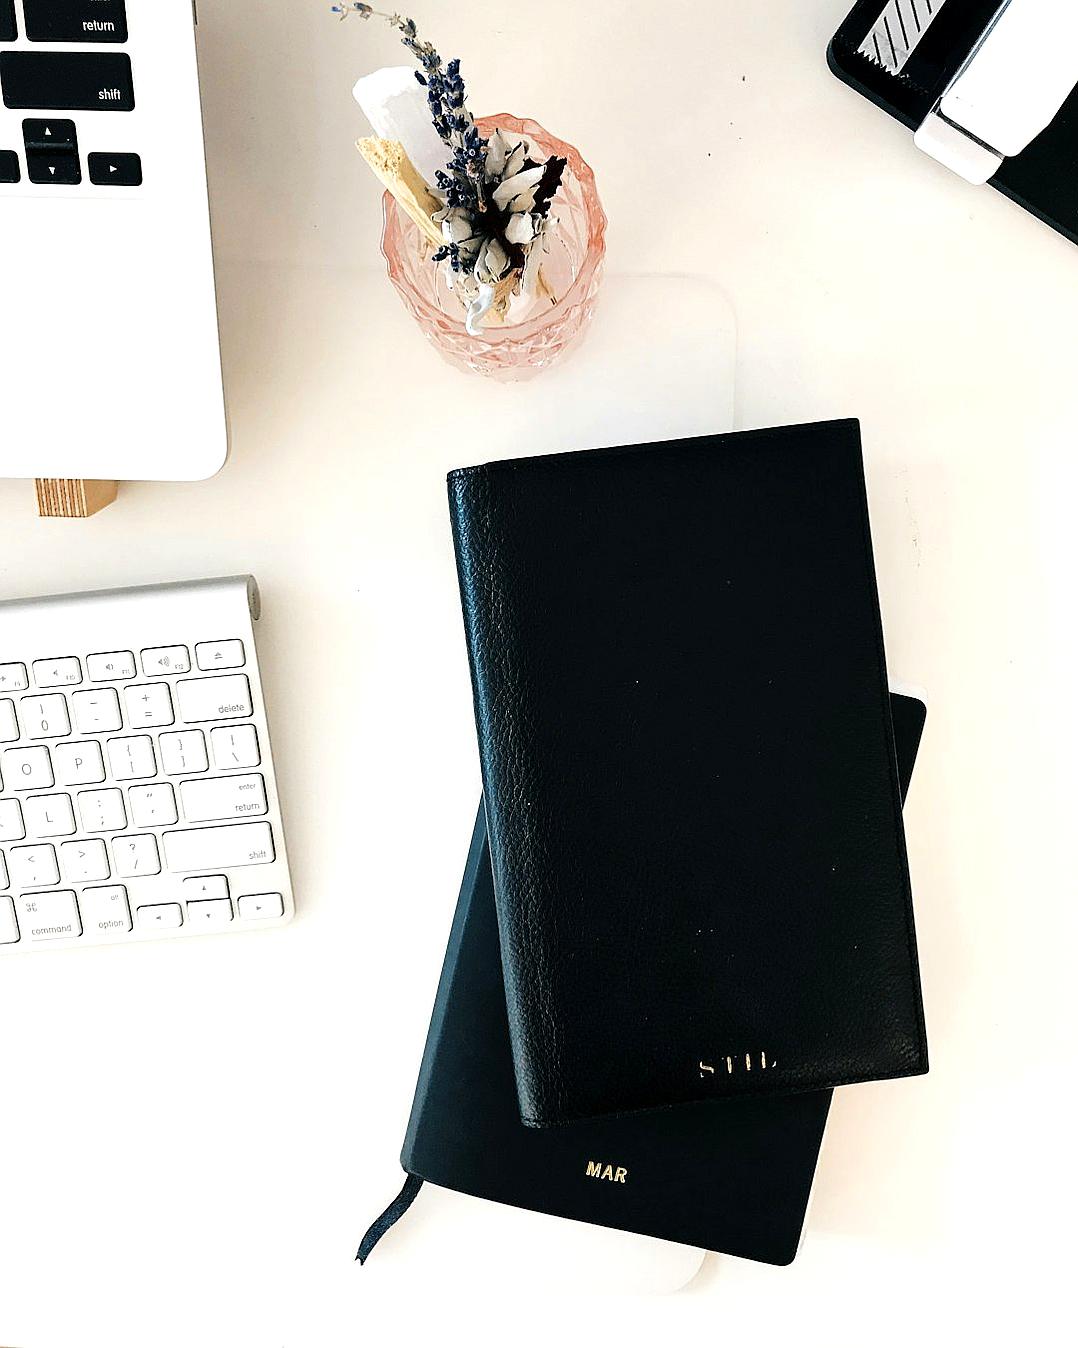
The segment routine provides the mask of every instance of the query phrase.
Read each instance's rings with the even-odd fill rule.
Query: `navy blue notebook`
[[[482,806],[477,817],[401,1159],[408,1175],[462,1192],[523,1208],[639,1233],[774,1264],[789,1263],[796,1254],[832,1092],[709,1101],[537,1130],[521,1123],[510,1042],[485,816]],[[893,723],[903,796],[908,787],[925,719],[925,706],[914,698],[891,695]],[[372,1230],[364,1244],[366,1253],[413,1197],[418,1185],[413,1179],[404,1197]]]

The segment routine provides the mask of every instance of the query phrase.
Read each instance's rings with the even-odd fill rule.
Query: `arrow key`
[[[87,160],[90,180],[94,185],[124,187],[137,187],[143,184],[143,176],[140,155],[133,153],[90,153]]]
[[[31,182],[37,184],[64,185],[77,185],[83,180],[78,154],[67,151],[54,151],[35,149],[28,149],[26,154],[28,175]]]
[[[24,142],[27,150],[57,151],[78,152],[75,121],[58,118],[56,119],[24,119],[23,124]]]
[[[284,908],[282,896],[278,893],[248,894],[239,898],[238,905],[240,918],[246,920],[256,920],[275,919],[283,916]]]

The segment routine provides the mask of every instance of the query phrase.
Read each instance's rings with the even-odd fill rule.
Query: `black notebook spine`
[[[494,479],[488,465],[454,471],[448,478],[450,512],[472,685],[495,895],[501,896],[511,876],[526,876],[540,863],[543,833],[538,820],[525,818],[531,798],[526,786],[527,764],[496,742],[489,730],[496,720],[506,741],[522,747],[525,735],[509,730],[515,722],[523,733],[528,711],[521,703],[520,682],[513,674],[521,643],[517,630],[518,610],[504,598],[510,590],[501,577],[501,561],[509,552],[499,545],[499,513],[493,507]],[[548,982],[541,973],[548,935],[537,912],[530,930],[526,905],[518,906],[518,928],[506,931],[501,902],[497,904],[509,1028],[522,1116],[527,1123],[541,1112],[536,1066],[545,1054],[557,1060],[558,1017],[543,1007]],[[542,1046],[530,1043],[532,1023],[542,1023],[546,1037]],[[528,838],[535,851],[525,857],[513,841]],[[532,1019],[519,1013],[525,1002],[533,1009]]]
[[[452,998],[455,979],[460,963],[460,949],[470,909],[470,896],[475,890],[479,868],[485,862],[486,826],[485,814],[481,807],[474,827],[460,891],[432,1013],[411,1111],[401,1154],[401,1166],[410,1174],[414,1172],[413,1155],[417,1134],[422,1124],[431,1076],[440,1051],[448,1007]]]

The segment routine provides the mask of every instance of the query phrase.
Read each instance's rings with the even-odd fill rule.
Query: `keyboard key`
[[[16,800],[0,800],[0,842],[18,841],[25,837],[25,830],[20,803]]]
[[[65,842],[60,845],[60,859],[65,879],[73,884],[110,879],[110,871],[105,843],[99,839],[89,839],[75,842]]]
[[[60,737],[68,735],[71,729],[66,700],[63,694],[56,693],[35,697],[25,697],[21,699],[20,709],[22,722],[27,739]]]
[[[232,905],[228,898],[219,899],[187,901],[187,918],[191,924],[203,930],[224,927],[230,924],[233,919]]]
[[[130,58],[124,53],[92,53],[0,51],[0,85],[5,106],[15,109],[110,111],[132,111],[135,105]]]
[[[166,733],[160,736],[159,742],[163,771],[169,775],[178,775],[203,772],[209,768],[203,731],[197,730]]]
[[[245,675],[233,675],[216,678],[206,678],[178,681],[176,689],[181,721],[196,722],[237,718],[250,716],[252,711],[249,681]]]
[[[7,890],[10,884],[9,877],[3,852],[0,850],[0,891]]]
[[[9,790],[24,791],[46,789],[54,786],[54,781],[49,750],[43,746],[5,750],[0,758],[0,778]]]
[[[87,785],[105,781],[105,771],[100,745],[94,741],[56,745],[53,751],[53,761],[58,783],[63,786]]]
[[[215,876],[188,877],[182,881],[185,898],[190,899],[213,899],[228,898],[230,895],[227,877],[221,875]]]
[[[179,928],[183,922],[182,906],[178,903],[163,904],[143,906],[139,907],[136,912],[139,928]]]
[[[46,689],[77,685],[82,682],[82,674],[81,663],[77,657],[64,657],[64,658],[34,661],[32,666],[34,680],[39,689]]]
[[[12,42],[16,40],[18,33],[14,4],[14,0],[0,0],[0,42]]]
[[[88,832],[109,831],[128,827],[122,792],[115,788],[106,788],[101,790],[81,792],[78,796],[79,811],[84,830]]]
[[[13,885],[18,888],[28,888],[59,883],[59,875],[54,848],[48,844],[12,847],[8,853],[8,862]]]
[[[89,680],[96,682],[120,681],[136,677],[137,672],[134,654],[128,651],[91,654],[87,658],[87,669]]]
[[[215,767],[224,770],[239,768],[257,767],[260,763],[260,752],[256,728],[252,724],[232,727],[217,727],[211,730],[210,738]]]
[[[152,834],[122,836],[112,839],[112,850],[115,866],[115,873],[120,878],[131,878],[159,874],[161,869],[160,860],[156,839]]]
[[[15,913],[14,903],[10,897],[0,897],[0,945],[13,944],[19,941],[20,935]]]
[[[20,739],[20,734],[15,711],[14,703],[9,699],[0,700],[0,743],[14,741]]]
[[[175,797],[172,786],[167,783],[162,783],[130,788],[128,794],[131,819],[134,826],[144,828],[161,827],[176,824],[178,820]]]
[[[275,856],[272,831],[269,823],[259,822],[193,829],[164,833],[163,840],[167,868],[175,872],[226,870],[233,867],[263,864],[273,861]]]
[[[71,694],[71,706],[78,732],[82,734],[104,733],[120,730],[123,724],[118,695],[115,690],[109,688]]]
[[[124,0],[24,0],[24,15],[27,39],[35,42],[122,43],[127,41],[127,20]]]
[[[119,932],[130,932],[132,925],[127,890],[123,885],[111,885],[85,889],[81,892],[79,906],[86,933]]]
[[[19,158],[17,152],[10,150],[0,150],[0,184],[18,184],[21,180],[21,172]],[[0,0],[1,5],[4,0]]]
[[[199,643],[195,647],[196,659],[199,670],[208,671],[216,669],[230,669],[242,667],[245,663],[245,653],[243,641],[236,639]]]
[[[283,897],[278,893],[243,895],[238,899],[238,910],[240,918],[246,920],[252,920],[283,917],[284,911]]]
[[[130,684],[123,690],[128,722],[130,728],[167,726],[173,724],[175,719],[169,685],[165,683]]]
[[[31,941],[42,941],[77,937],[83,934],[76,897],[73,891],[64,890],[21,896],[16,905],[17,913],[23,934]]]
[[[27,151],[38,150],[51,152],[58,151],[78,152],[76,127],[74,121],[60,118],[54,119],[24,119],[23,126],[24,145]]]
[[[108,740],[108,753],[112,778],[120,781],[151,777],[156,776],[156,760],[154,754],[152,737],[144,735],[112,739]]]
[[[77,830],[70,796],[64,794],[54,794],[28,798],[24,804],[24,816],[28,835],[33,838],[50,838],[73,835]]]
[[[0,692],[11,692],[27,690],[29,686],[25,665],[18,663],[0,664]]]
[[[185,821],[189,823],[199,823],[267,814],[267,802],[262,775],[250,775],[195,779],[183,782],[179,788]]]
[[[28,179],[33,183],[40,185],[79,185],[82,180],[81,164],[77,154],[62,151],[54,152],[50,151],[28,150],[26,154]]]
[[[175,645],[148,649],[141,652],[143,674],[150,678],[173,674],[190,673],[191,667],[190,655],[187,646]]]
[[[137,187],[143,184],[143,173],[141,160],[138,154],[128,152],[114,153],[103,153],[97,152],[87,155],[88,169],[90,180],[94,185],[120,187]]]

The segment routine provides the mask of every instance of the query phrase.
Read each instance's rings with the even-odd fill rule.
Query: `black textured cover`
[[[924,1072],[927,1062],[898,784],[857,422],[843,421],[503,462],[453,472],[449,492],[481,755],[509,1017],[522,1119],[535,1126],[736,1094],[779,1093]]]
[[[714,1101],[545,1129],[525,1128],[519,1117],[500,966],[497,928],[484,812],[481,805],[471,843],[401,1159],[406,1171],[444,1187],[520,1207],[658,1237],[775,1264],[789,1263],[797,1248],[832,1092],[812,1092],[770,1099]],[[904,790],[908,786],[924,722],[923,703],[893,694],[895,736]]]

